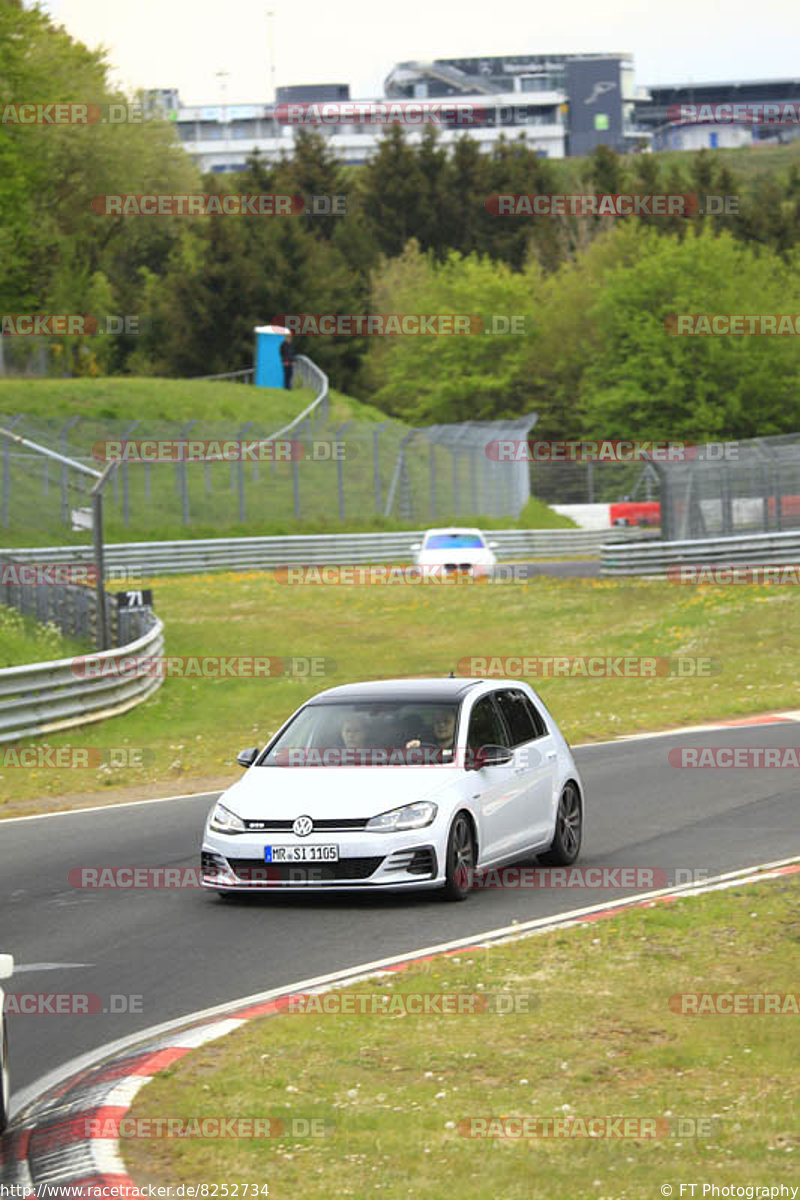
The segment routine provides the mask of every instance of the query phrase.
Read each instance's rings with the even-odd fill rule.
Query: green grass
[[[564,529],[577,528],[576,523],[570,518],[557,512],[536,496],[531,496],[521,511],[516,524],[519,528],[538,529]]]
[[[52,745],[143,747],[153,754],[150,765],[134,769],[0,771],[0,814],[7,816],[94,803],[105,793],[112,799],[194,790],[233,781],[239,775],[234,758],[241,747],[259,744],[301,703],[323,687],[361,679],[445,675],[467,656],[606,654],[713,658],[720,669],[709,677],[597,678],[531,678],[571,742],[580,742],[797,706],[798,678],[789,666],[795,658],[800,599],[796,589],[773,587],[691,587],[653,581],[578,580],[538,577],[525,584],[435,586],[300,586],[281,583],[270,573],[228,573],[152,580],[156,611],[165,623],[168,655],[289,655],[328,659],[325,674],[313,679],[169,678],[151,700],[126,715],[49,739]]]
[[[438,1200],[455,1190],[469,1200],[618,1200],[652,1200],[664,1185],[696,1180],[719,1186],[791,1183],[796,1180],[798,1015],[689,1016],[670,1010],[669,997],[683,992],[794,992],[800,925],[800,882],[796,877],[626,912],[588,927],[553,932],[489,950],[468,952],[358,985],[357,992],[517,995],[538,999],[529,1013],[418,1016],[283,1014],[257,1020],[162,1072],[137,1095],[132,1118],[316,1118],[324,1123],[324,1137],[132,1139],[122,1141],[125,1163],[137,1184],[240,1181],[269,1185],[270,1196],[301,1195],[305,1200],[382,1195]],[[460,1122],[473,1117],[561,1118],[660,1118],[659,1137],[491,1139],[462,1136]]]
[[[86,648],[78,640],[64,638],[55,625],[41,624],[11,608],[0,605],[0,670],[33,662],[54,660],[85,652]]]
[[[0,413],[66,421],[76,415],[89,422],[119,421],[128,422],[138,418],[145,424],[164,421],[228,422],[234,427],[252,420],[261,428],[272,430],[289,421],[314,399],[314,391],[304,388],[286,389],[265,389],[234,382],[142,377],[104,377],[93,379],[78,378],[56,379],[0,379]],[[331,419],[335,421],[349,419],[372,421],[385,419],[378,410],[341,393],[331,391]]]

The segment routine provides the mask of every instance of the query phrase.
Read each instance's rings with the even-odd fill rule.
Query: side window
[[[539,735],[529,706],[523,693],[515,690],[497,692],[496,700],[510,732],[511,740],[511,746],[515,747],[533,740]]]
[[[543,718],[532,702],[523,694],[521,694],[524,703],[531,716],[536,731],[535,736],[538,737],[546,735],[548,731]]]
[[[474,751],[486,745],[508,746],[508,740],[506,732],[496,710],[491,696],[486,696],[478,701],[472,711],[470,718],[468,738],[467,743],[469,749]]]

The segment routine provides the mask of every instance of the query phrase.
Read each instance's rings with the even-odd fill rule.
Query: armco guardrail
[[[800,564],[800,530],[698,540],[635,542],[607,542],[602,548],[602,575],[616,575],[664,577],[671,567],[682,565],[743,564],[755,566],[777,563],[791,565]]]
[[[113,580],[114,570],[127,573],[140,572],[142,576],[201,572],[218,569],[262,569],[295,564],[347,564],[409,561],[413,558],[412,544],[422,539],[423,531],[398,533],[336,534],[247,538],[231,538],[111,544],[105,546],[106,574]],[[557,530],[487,530],[487,539],[498,543],[498,557],[505,560],[529,557],[598,556],[609,535],[607,531]],[[0,551],[0,557],[6,556],[20,563],[92,561],[89,547],[61,546]],[[648,535],[632,530],[616,536],[637,540]]]
[[[160,671],[148,672],[142,665],[143,660],[154,659],[163,653],[163,623],[151,613],[152,626],[135,641],[118,648],[85,656],[91,663],[104,664],[98,671],[82,669],[80,660],[71,658],[9,668],[0,671],[0,743],[59,732],[72,727],[116,716],[147,699],[163,682]]]

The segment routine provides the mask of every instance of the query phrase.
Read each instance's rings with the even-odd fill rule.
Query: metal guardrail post
[[[402,438],[398,448],[397,460],[387,499],[384,515],[390,517],[396,493],[405,469],[405,462],[406,452],[408,444],[418,431],[416,429],[412,429]]]
[[[68,498],[68,481],[67,466],[65,461],[68,444],[67,436],[69,432],[80,419],[80,415],[75,415],[67,420],[59,432],[58,438],[61,449],[62,457],[61,482],[61,515],[65,524],[71,525],[70,512]]]
[[[432,442],[429,445],[429,513],[431,521],[435,521],[437,508],[436,481],[435,447]]]
[[[103,530],[103,491],[109,479],[115,476],[117,462],[110,462],[106,467],[92,490],[93,532],[93,540],[96,577],[96,648],[100,651],[108,650],[108,628],[106,606]]]
[[[380,514],[382,501],[381,494],[380,461],[380,452],[379,441],[382,429],[391,424],[391,421],[383,421],[376,426],[372,432],[373,456],[373,482],[375,501],[375,510],[376,514]]]
[[[245,511],[244,466],[244,463],[240,452],[237,464],[233,464],[237,468],[238,496],[238,511],[240,523],[244,523],[246,518]],[[237,441],[241,442],[245,434],[253,425],[253,421],[250,421],[241,426],[237,435]]]
[[[187,526],[190,522],[188,491],[188,482],[187,463],[184,453],[179,464],[177,464],[178,482],[181,496],[182,516],[182,523]],[[191,420],[181,428],[179,435],[179,440],[183,442],[193,426],[197,423],[196,420]]]
[[[344,481],[344,459],[338,454],[336,458],[337,478],[337,485],[339,518],[343,523],[346,518],[346,511]],[[349,425],[353,423],[350,419],[342,423],[335,431],[337,443],[341,440],[342,436]]]
[[[122,465],[123,516],[123,522],[126,527],[129,523],[130,513],[129,480],[129,463],[126,457]],[[141,422],[138,418],[130,424],[125,430],[122,436],[123,443]]]

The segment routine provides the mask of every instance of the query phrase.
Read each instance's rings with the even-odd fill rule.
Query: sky
[[[479,0],[407,0],[392,5],[371,0],[348,0],[341,8],[321,0],[288,3],[283,0],[37,0],[74,37],[91,47],[106,46],[113,80],[129,94],[139,88],[177,88],[184,105],[211,103],[264,103],[272,99],[272,69],[276,86],[333,82],[350,84],[352,98],[381,97],[384,78],[396,61],[477,56],[564,53],[633,52],[636,84],[798,77],[797,38],[800,22],[794,0],[760,0],[758,7],[719,4],[719,0],[602,0],[561,0],[556,4],[531,4],[531,0],[507,0],[501,8]]]

